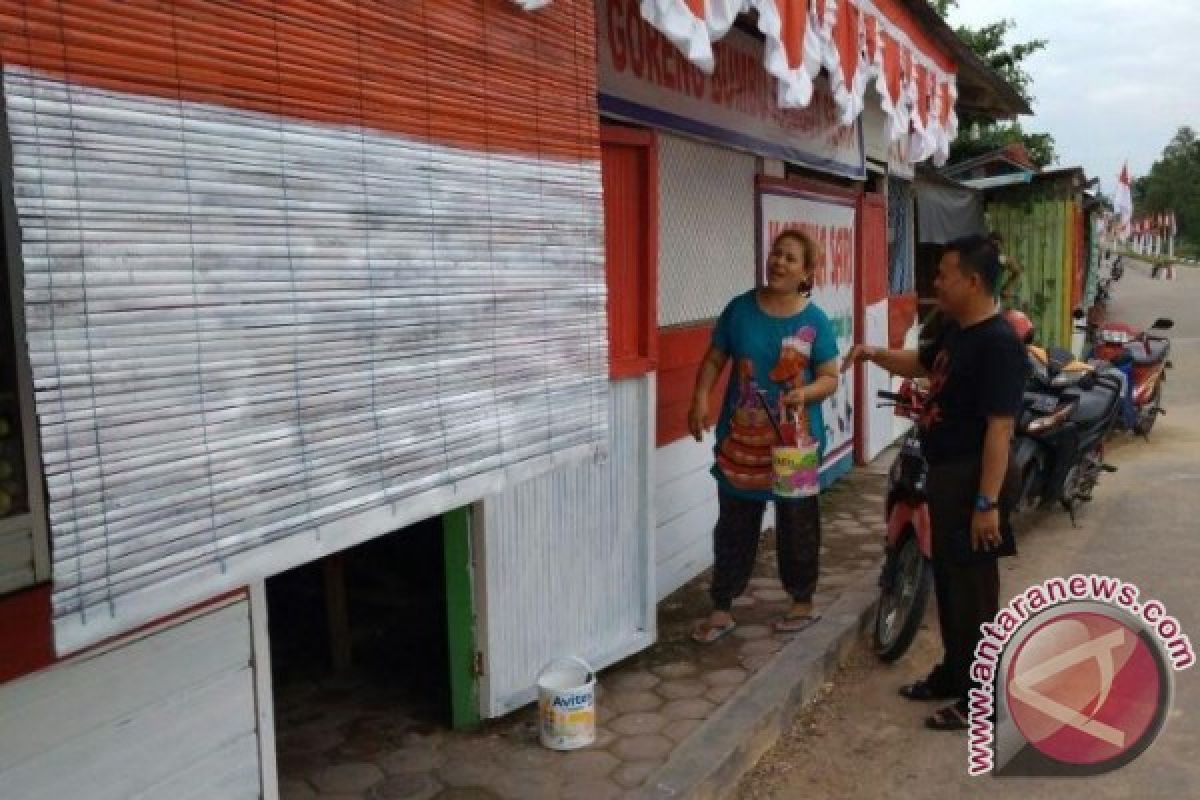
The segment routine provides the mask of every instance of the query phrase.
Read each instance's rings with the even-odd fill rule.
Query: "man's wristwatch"
[[[998,509],[998,502],[981,493],[977,495],[975,502],[975,510],[982,512],[990,512]]]

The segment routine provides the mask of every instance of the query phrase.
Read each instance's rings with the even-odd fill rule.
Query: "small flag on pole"
[[[1114,210],[1120,221],[1119,232],[1122,239],[1128,238],[1133,211],[1133,207],[1131,191],[1131,183],[1127,161],[1123,167],[1119,177],[1114,203]]]

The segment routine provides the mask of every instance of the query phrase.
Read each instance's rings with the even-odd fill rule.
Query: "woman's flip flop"
[[[712,644],[719,640],[734,630],[737,626],[736,622],[732,621],[724,625],[716,625],[706,622],[697,627],[692,634],[692,639],[696,642],[702,644]]]
[[[786,616],[778,620],[774,624],[774,630],[779,633],[798,633],[810,627],[822,618],[818,614],[803,614],[794,616]]]

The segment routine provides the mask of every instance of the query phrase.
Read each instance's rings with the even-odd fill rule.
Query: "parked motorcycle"
[[[1054,349],[1045,352],[1029,347],[1030,377],[1017,427],[1012,466],[1020,480],[1016,512],[1025,512],[1057,502],[1070,514],[1073,524],[1080,505],[1089,501],[1102,473],[1116,470],[1104,462],[1104,442],[1117,422],[1126,386],[1124,375],[1114,367],[1079,363],[1069,351]]]
[[[1163,396],[1167,370],[1172,366],[1169,357],[1171,348],[1169,338],[1152,332],[1170,330],[1173,326],[1173,320],[1160,317],[1147,332],[1122,323],[1108,322],[1100,325],[1092,335],[1094,342],[1092,353],[1094,359],[1112,364],[1124,374],[1129,385],[1120,425],[1144,437],[1148,437],[1158,416],[1164,415]]]
[[[881,659],[890,663],[902,656],[910,646],[921,624],[932,588],[932,533],[926,492],[927,466],[916,426],[904,438],[889,473],[885,511],[887,522],[885,560],[879,580],[881,592],[873,629],[874,648]],[[899,393],[880,392],[879,397],[886,402],[881,406],[892,405],[897,415],[914,421],[918,420],[926,395],[915,381],[904,381]]]

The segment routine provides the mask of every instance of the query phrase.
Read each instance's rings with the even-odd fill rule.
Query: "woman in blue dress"
[[[731,603],[746,590],[754,565],[767,501],[775,502],[778,563],[781,582],[793,601],[790,610],[775,623],[778,631],[800,631],[818,619],[812,603],[817,581],[820,528],[818,497],[785,499],[774,496],[771,448],[779,444],[780,421],[799,419],[800,437],[815,440],[823,454],[825,431],[820,404],[838,390],[837,337],[828,316],[809,299],[821,253],[812,238],[800,230],[786,230],[776,237],[768,254],[765,285],[735,297],[722,312],[698,374],[689,415],[689,430],[698,442],[712,425],[708,396],[727,364],[732,363],[732,372],[717,421],[714,475],[717,482],[720,515],[714,531],[714,571],[711,585],[712,613],[692,634],[697,641],[711,643],[735,629]]]

